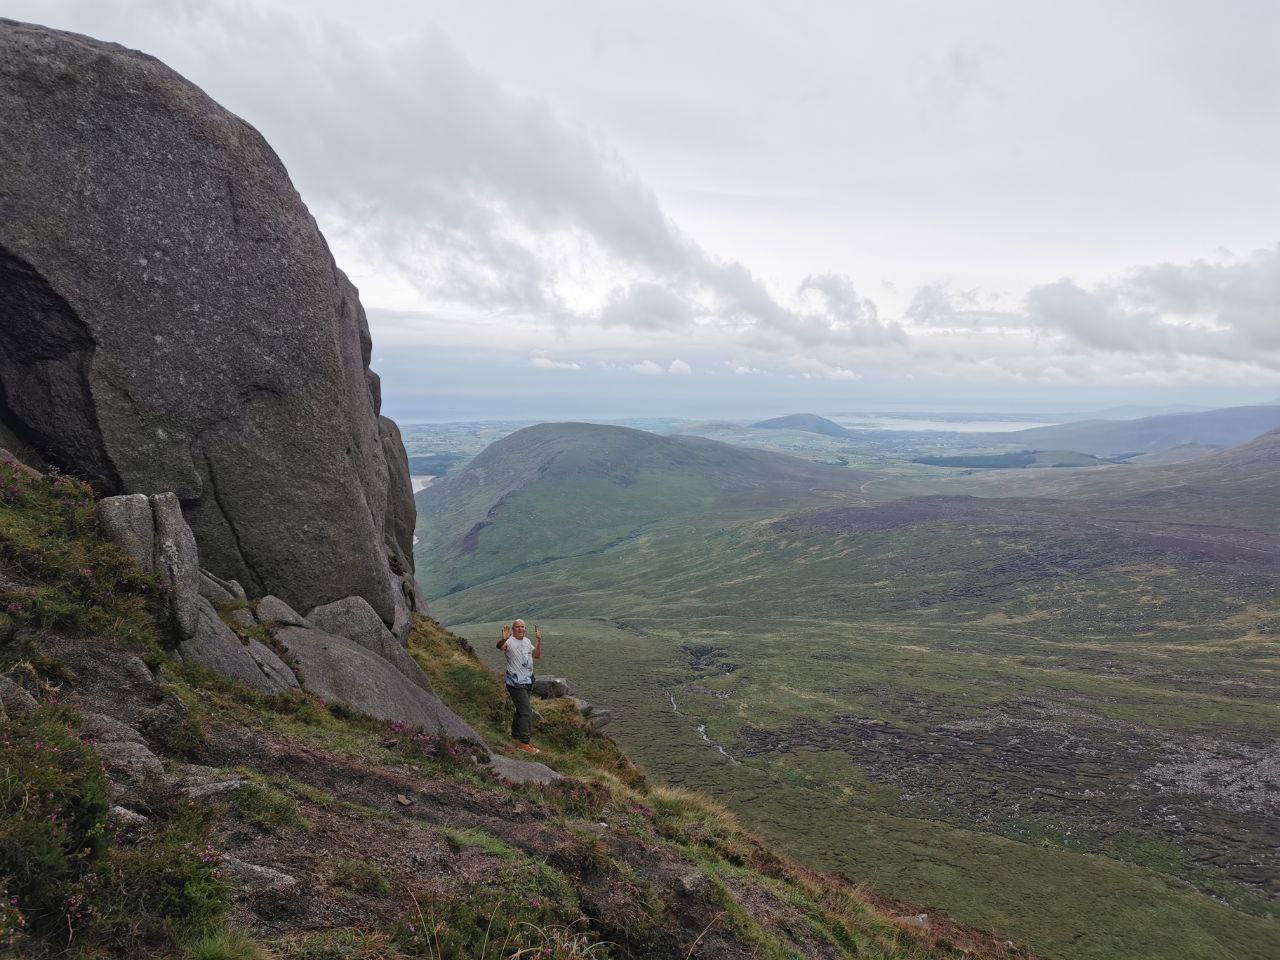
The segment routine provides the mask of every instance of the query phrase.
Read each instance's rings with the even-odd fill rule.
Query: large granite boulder
[[[251,687],[267,693],[299,688],[299,684],[292,670],[269,648],[257,640],[244,641],[223,622],[209,602],[201,597],[197,627],[193,635],[182,640],[177,647],[178,656],[185,661],[201,664],[223,675],[239,679]]]
[[[275,632],[275,639],[283,646],[303,688],[330,702],[336,702],[377,719],[419,728],[432,735],[442,734],[483,744],[483,740],[473,728],[447,708],[433,693],[414,683],[385,659],[347,638],[308,628],[285,626]]]
[[[413,583],[412,536],[414,508],[403,447],[393,423],[380,417],[377,379],[369,370],[371,343],[363,309],[275,154],[256,131],[160,62],[143,54],[81,36],[0,19],[0,435],[22,441],[53,465],[95,482],[106,493],[174,491],[198,541],[203,564],[223,581],[238,580],[254,598],[274,594],[300,610],[357,594],[402,638],[419,595]]]
[[[430,680],[414,658],[395,636],[385,627],[370,606],[361,597],[349,597],[314,609],[307,614],[307,623],[317,629],[350,639],[392,663],[402,674],[416,685],[434,695]]]

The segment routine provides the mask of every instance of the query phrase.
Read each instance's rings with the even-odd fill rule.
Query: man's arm
[[[501,629],[501,635],[499,640],[496,645],[497,649],[504,649],[506,643],[510,638],[512,634],[512,629],[509,625],[504,624]]]
[[[532,656],[536,659],[540,658],[541,654],[542,636],[539,630],[535,626],[535,639],[536,643],[532,652]]]

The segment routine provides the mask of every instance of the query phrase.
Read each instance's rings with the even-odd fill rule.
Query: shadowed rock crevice
[[[118,489],[119,479],[102,443],[89,384],[90,365],[97,344],[73,309],[32,266],[0,244],[0,419],[20,440],[36,449],[57,466],[74,470],[110,493]]]

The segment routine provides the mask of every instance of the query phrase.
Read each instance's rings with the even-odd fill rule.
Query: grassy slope
[[[1147,943],[1155,956],[1183,956],[1180,945],[1215,936],[1224,946],[1203,945],[1203,956],[1267,956],[1278,936],[1263,897],[1275,822],[1222,808],[1222,800],[1174,796],[1169,830],[1149,768],[1193,742],[1203,747],[1194,763],[1262,747],[1279,729],[1275,594],[1216,566],[1125,561],[1133,545],[1090,529],[1045,535],[1006,524],[934,523],[840,536],[780,536],[767,520],[722,519],[653,525],[638,537],[589,558],[568,558],[487,582],[435,602],[436,612],[469,636],[491,630],[494,614],[531,616],[553,631],[548,670],[570,674],[590,696],[616,708],[618,737],[664,779],[715,790],[756,826],[814,862],[874,878],[886,888],[947,906],[977,923],[998,923],[1063,956],[1110,957]],[[1246,520],[1264,510],[1267,470],[1246,465],[1216,474],[1233,488],[1233,507]],[[958,722],[978,725],[974,747],[959,749],[943,728]],[[883,721],[901,737],[870,736],[841,717]],[[1103,800],[1053,799],[1052,793],[1102,789]],[[1228,901],[1232,909],[1188,891],[1184,882]],[[941,735],[947,749],[939,754],[928,741]],[[1056,745],[1076,742],[1086,749],[1061,752]]]
[[[838,877],[818,874],[777,856],[713,802],[678,790],[652,788],[612,741],[591,731],[566,701],[542,703],[536,735],[547,762],[572,776],[548,787],[505,785],[472,763],[462,745],[400,731],[303,694],[265,696],[207,672],[165,660],[145,607],[153,588],[135,576],[119,553],[96,540],[87,493],[0,466],[0,587],[4,599],[0,657],[45,705],[30,719],[0,721],[0,952],[35,957],[188,957],[194,960],[407,960],[411,958],[709,958],[866,957],[890,960],[1028,955],[997,938],[935,919],[924,932],[890,919],[915,907],[872,899]],[[457,639],[426,619],[416,621],[410,647],[447,701],[501,748],[509,710],[500,681]],[[166,763],[166,775],[109,793],[92,742],[78,737],[80,717],[91,711],[131,719]],[[285,890],[235,891],[229,856],[282,870],[304,881]],[[229,785],[196,802],[183,793],[184,776]],[[112,801],[145,812],[146,822],[132,826],[108,815]],[[160,670],[154,678],[128,661],[142,653]]]

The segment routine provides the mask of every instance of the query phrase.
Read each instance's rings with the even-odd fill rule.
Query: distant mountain
[[[1274,429],[1245,443],[1188,461],[1163,464],[1127,463],[1095,470],[1054,472],[986,471],[958,479],[947,492],[975,494],[993,506],[1000,501],[1037,499],[1044,510],[1051,501],[1058,501],[1066,509],[1145,523],[1186,523],[1204,526],[1225,525],[1244,531],[1280,532],[1280,429]]]
[[[419,498],[418,556],[427,567],[421,578],[439,593],[546,560],[603,549],[631,536],[650,525],[708,513],[802,505],[829,493],[849,492],[868,477],[860,472],[696,437],[660,435],[623,427],[582,423],[556,423],[527,427],[492,444],[462,469],[434,482]]]
[[[794,414],[781,417],[770,419],[751,424],[751,428],[762,429],[788,429],[814,433],[834,437],[848,437],[853,435],[847,429],[828,419],[812,414]]]
[[[1235,407],[1194,413],[1172,414],[1129,420],[1091,420],[1030,429],[1008,433],[981,435],[983,439],[1006,444],[1015,443],[1030,449],[1067,449],[1100,456],[1116,456],[1148,454],[1189,444],[1213,447],[1228,447],[1244,443],[1280,425],[1280,405]]]
[[[1110,407],[1100,410],[1090,410],[1077,413],[1065,413],[1052,418],[1058,421],[1105,420],[1129,420],[1164,415],[1203,412],[1207,407],[1182,404],[1161,406],[1143,405],[1123,405]]]

